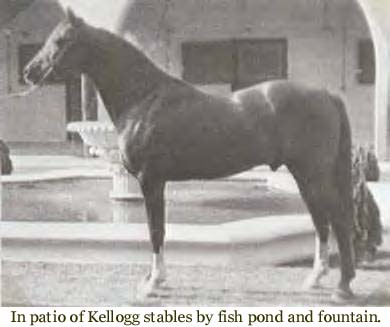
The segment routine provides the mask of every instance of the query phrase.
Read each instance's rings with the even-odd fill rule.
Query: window
[[[183,69],[183,78],[190,82],[198,84],[215,84],[222,83],[231,85],[233,90],[245,87],[268,80],[275,79],[283,79],[287,78],[287,41],[284,39],[249,39],[247,40],[234,40],[202,42],[193,42],[183,43],[182,47]]]
[[[373,44],[372,40],[369,39],[359,40],[358,49],[358,70],[359,68],[358,79],[359,83],[364,84],[373,84],[375,81],[375,56]]]
[[[42,46],[42,44],[23,44],[19,46],[18,53],[18,57],[19,79],[19,83],[23,85],[27,84],[24,80],[23,74],[23,70],[24,68],[40,49]],[[49,84],[65,83],[65,79],[63,76],[57,75],[52,74],[47,80],[46,83]]]
[[[236,41],[236,78],[233,84],[233,90],[238,89],[269,80],[280,79],[287,79],[287,41],[284,39],[261,39],[259,40],[240,40]]]
[[[220,41],[218,42],[210,42],[188,43],[183,44],[182,49],[183,65],[184,69],[183,74],[183,78],[193,83],[201,84],[224,83],[230,83],[234,77],[234,66],[233,43],[229,41]]]

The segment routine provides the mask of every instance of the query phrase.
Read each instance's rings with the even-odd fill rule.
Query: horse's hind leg
[[[303,284],[304,289],[310,289],[319,287],[321,278],[327,274],[329,270],[329,255],[328,242],[330,229],[329,218],[326,213],[326,208],[324,208],[321,200],[321,196],[316,185],[314,185],[294,168],[290,166],[290,170],[294,177],[300,190],[302,196],[312,217],[316,232],[315,239],[315,252],[313,265],[313,269]]]
[[[321,242],[325,247],[325,238],[329,230],[329,222],[336,236],[340,255],[341,267],[341,277],[336,294],[337,298],[342,299],[351,298],[353,294],[350,288],[350,282],[355,275],[353,248],[352,245],[352,218],[346,211],[343,201],[344,197],[332,172],[327,173],[322,170],[314,174],[306,171],[296,178],[302,194],[312,215],[313,221],[320,239],[324,237]],[[298,175],[295,172],[294,176]]]
[[[335,297],[336,300],[342,300],[352,298],[353,294],[350,288],[350,282],[355,276],[355,263],[354,250],[352,240],[352,234],[353,230],[352,223],[349,219],[339,219],[349,217],[345,213],[343,206],[339,198],[335,207],[336,211],[331,220],[332,229],[336,237],[337,242],[340,255],[341,277]]]
[[[310,289],[317,288],[321,286],[320,282],[322,277],[328,274],[329,270],[329,252],[328,243],[329,225],[320,221],[315,222],[316,229],[315,242],[315,253],[313,267],[312,271],[306,279],[303,286],[304,290]],[[317,225],[323,225],[318,227]]]
[[[149,233],[153,251],[151,267],[150,271],[141,285],[138,291],[138,296],[142,297],[152,295],[154,292],[157,286],[165,280],[165,270],[163,254],[163,247],[165,232],[165,211],[164,194],[165,184],[166,183],[147,178],[143,178],[140,182],[145,201]]]

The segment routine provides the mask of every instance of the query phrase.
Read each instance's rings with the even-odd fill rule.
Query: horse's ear
[[[66,18],[71,25],[75,27],[78,27],[84,24],[84,23],[83,19],[77,16],[76,15],[71,8],[67,8],[66,11]]]

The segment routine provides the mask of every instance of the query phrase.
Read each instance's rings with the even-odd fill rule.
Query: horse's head
[[[24,77],[26,81],[31,84],[42,84],[48,76],[53,73],[60,73],[65,75],[82,69],[83,62],[87,60],[86,52],[86,48],[83,44],[83,34],[85,31],[86,25],[82,19],[78,17],[68,8],[64,21],[60,22],[48,38],[43,47],[27,65],[24,69]]]

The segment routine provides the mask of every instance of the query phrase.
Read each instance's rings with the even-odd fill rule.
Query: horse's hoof
[[[156,295],[156,288],[158,284],[156,280],[150,277],[152,276],[148,275],[140,282],[140,283],[137,289],[137,297],[136,295],[137,300],[141,301]]]
[[[136,295],[137,300],[141,301],[151,297],[154,297],[158,295],[157,292],[159,287],[163,285],[165,282],[165,274],[157,277],[153,277],[153,275],[148,274],[141,282],[138,287],[137,292],[137,297]]]
[[[147,284],[142,284],[138,286],[136,294],[136,297],[135,297],[137,301],[142,302],[150,298],[158,296],[157,295],[156,288],[149,283]]]
[[[321,286],[320,279],[328,273],[327,269],[324,269],[324,270],[313,272],[306,278],[303,284],[302,289],[305,291],[309,291],[315,289],[321,288]]]
[[[309,276],[304,282],[302,286],[302,290],[304,291],[308,291],[320,288],[321,286],[321,285],[317,277],[313,276]]]
[[[355,295],[349,287],[344,287],[346,288],[339,288],[333,293],[331,298],[333,302],[342,304],[350,302],[356,299]]]

